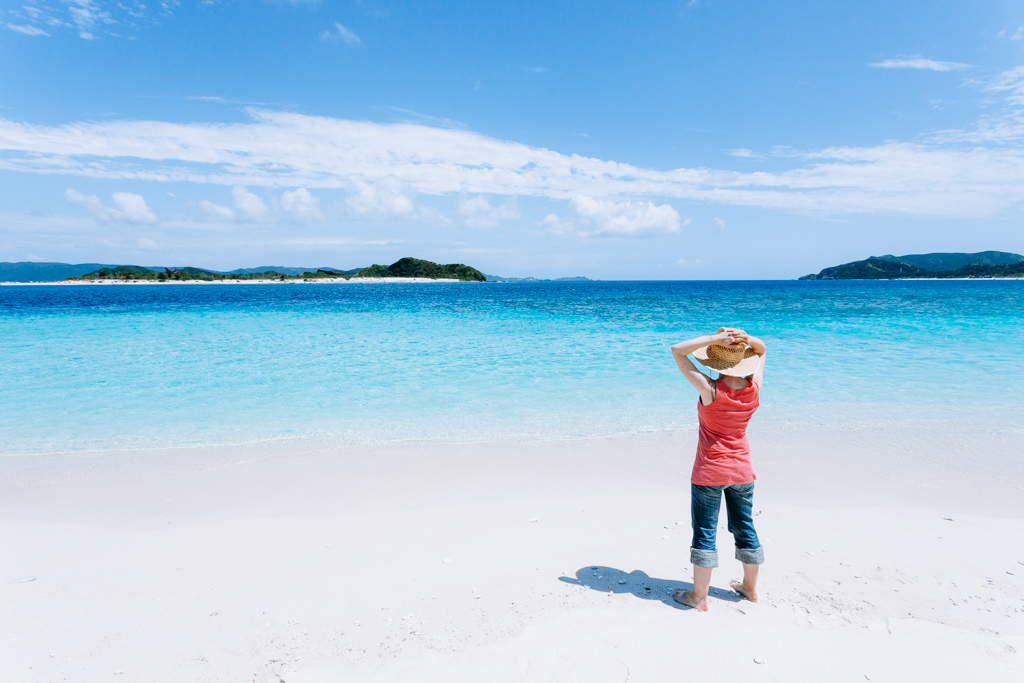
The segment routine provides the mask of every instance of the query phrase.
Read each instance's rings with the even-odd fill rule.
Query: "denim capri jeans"
[[[728,519],[728,528],[734,537],[736,549],[735,558],[745,564],[764,564],[763,551],[752,522],[752,501],[754,486],[752,482],[747,484],[715,486],[706,486],[691,484],[691,514],[693,533],[691,548],[691,563],[699,567],[718,568],[718,555],[716,547],[716,533],[722,497],[724,493]]]

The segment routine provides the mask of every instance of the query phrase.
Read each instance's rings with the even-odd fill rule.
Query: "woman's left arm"
[[[761,340],[751,335],[746,335],[746,342],[759,357],[760,361],[757,368],[753,374],[753,381],[757,384],[759,388],[763,386],[763,378],[766,359],[766,344]]]

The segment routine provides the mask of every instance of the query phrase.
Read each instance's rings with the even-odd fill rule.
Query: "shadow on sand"
[[[657,601],[675,609],[686,610],[692,609],[673,600],[672,595],[676,590],[690,591],[693,587],[692,583],[666,579],[652,578],[642,571],[637,570],[627,573],[622,570],[604,566],[587,566],[577,571],[575,578],[559,577],[560,581],[605,593],[631,594],[640,599]],[[713,598],[730,602],[738,602],[743,599],[740,595],[731,590],[725,590],[712,587],[708,593]]]

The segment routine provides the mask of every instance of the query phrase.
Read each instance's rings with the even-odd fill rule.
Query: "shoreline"
[[[322,278],[301,280],[255,279],[240,280],[236,279],[210,280],[174,280],[170,281],[148,280],[103,280],[69,281],[19,282],[0,282],[0,286],[39,285],[47,286],[110,285],[207,285],[234,284],[243,285],[296,284],[358,283],[394,283],[398,284],[419,283],[456,283],[464,281],[456,279],[445,279],[393,277],[395,278]]]
[[[762,675],[789,681],[819,681],[824,671],[877,680],[1018,680],[1024,669],[1024,557],[1009,539],[1024,537],[1019,489],[965,479],[952,469],[921,480],[913,459],[891,471],[852,460],[849,451],[886,459],[904,446],[877,438],[821,458],[820,445],[835,436],[805,432],[775,437],[752,433],[758,479],[754,518],[767,553],[756,605],[735,599],[727,584],[738,572],[728,532],[721,528],[711,613],[701,614],[674,605],[670,591],[688,585],[690,437],[649,435],[605,440],[424,444],[348,447],[310,442],[177,449],[151,453],[50,454],[0,458],[0,528],[9,549],[0,559],[0,596],[9,618],[0,623],[0,678],[12,680],[96,680],[121,671],[127,680],[385,681],[614,679],[663,680],[685,656],[693,673],[729,679]]]
[[[142,285],[218,285],[222,284],[243,285],[301,284],[360,283],[374,284],[385,283],[405,284],[414,283],[452,283],[483,284],[519,284],[518,281],[507,282],[501,280],[481,282],[444,278],[408,278],[400,277],[378,278],[353,278],[346,280],[342,278],[320,278],[301,280],[280,280],[274,279],[244,280],[176,280],[170,281],[148,280],[101,280],[77,281],[0,282],[0,286],[61,286]],[[806,282],[873,282],[877,281],[896,282],[930,281],[1024,281],[1024,277],[978,277],[976,278],[912,278],[890,279],[809,280]],[[586,280],[593,283],[636,282],[649,282],[643,280]],[[801,282],[800,278],[773,280],[752,280],[749,282]],[[702,282],[706,280],[656,280],[651,282]],[[535,280],[534,283],[564,282],[560,280]]]

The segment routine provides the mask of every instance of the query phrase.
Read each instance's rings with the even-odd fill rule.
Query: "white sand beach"
[[[434,278],[394,277],[384,278],[354,277],[349,279],[339,278],[319,278],[282,280],[278,279],[231,279],[209,280],[176,280],[170,281],[148,280],[87,280],[28,282],[0,282],[0,286],[37,286],[41,285],[52,286],[100,286],[127,285],[131,286],[152,285],[247,285],[292,284],[369,283],[398,284],[421,283],[450,283],[462,281],[452,278]]]
[[[669,593],[690,580],[688,480],[695,433],[537,443],[405,444],[360,448],[285,441],[254,446],[101,453],[13,455],[0,459],[0,524],[5,550],[0,557],[0,681],[650,681],[689,680],[840,681],[1024,681],[1024,497],[1019,482],[977,473],[918,471],[912,450],[1014,451],[1016,441],[949,433],[900,438],[870,433],[808,432],[753,433],[758,476],[754,517],[766,551],[758,605],[743,601],[726,588],[739,573],[723,517],[711,610],[705,614],[675,606]]]

